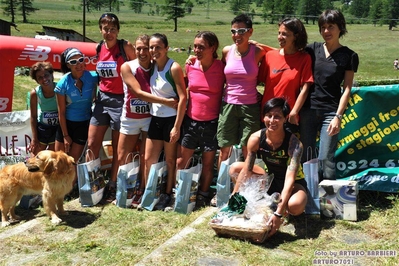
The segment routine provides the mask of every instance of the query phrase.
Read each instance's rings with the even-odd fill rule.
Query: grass
[[[112,205],[81,208],[77,200],[67,203],[66,208],[71,215],[64,217],[64,224],[56,227],[51,225],[42,208],[28,211],[16,211],[29,221],[35,215],[40,223],[26,231],[4,238],[2,234],[13,228],[0,228],[0,245],[3,255],[0,259],[0,265],[18,264],[33,265],[132,265],[141,262],[145,265],[213,265],[199,263],[219,260],[234,265],[270,265],[276,263],[283,265],[311,265],[313,260],[331,258],[331,253],[350,250],[355,251],[394,250],[399,251],[397,246],[398,232],[399,198],[385,193],[361,191],[359,197],[358,223],[339,220],[320,220],[318,216],[304,216],[300,219],[295,219],[279,233],[262,244],[257,245],[240,240],[217,237],[208,224],[209,218],[198,224],[191,226],[195,231],[187,235],[184,239],[166,247],[159,257],[143,259],[162,244],[210,209],[203,209],[187,215],[159,212],[140,212],[130,209],[122,209]],[[393,257],[337,256],[342,259],[354,258],[355,265],[398,265],[398,255]],[[298,230],[294,233],[294,227]],[[323,255],[325,251],[329,255]]]
[[[155,249],[190,224],[208,209],[204,209],[187,215],[157,212],[140,212],[129,209],[121,209],[111,205],[82,208],[77,201],[67,203],[66,209],[70,211],[63,225],[53,227],[41,208],[29,211],[17,209],[17,213],[23,216],[24,221],[37,220],[38,224],[25,231],[6,237],[7,233],[18,227],[0,228],[0,247],[3,255],[0,259],[0,265],[20,264],[33,265],[132,265],[141,261]],[[313,260],[329,258],[330,252],[337,252],[345,250],[395,250],[399,252],[397,245],[399,221],[399,196],[384,193],[361,191],[358,214],[359,222],[321,220],[316,216],[306,216],[294,221],[297,232],[289,225],[280,233],[260,246],[243,241],[216,237],[214,232],[208,225],[209,218],[194,227],[195,232],[188,235],[183,240],[168,247],[162,256],[146,261],[146,265],[210,265],[223,262],[230,265],[311,265]],[[233,15],[226,10],[226,4],[214,1],[208,19],[205,6],[194,8],[193,14],[179,20],[178,32],[173,32],[173,25],[171,21],[165,22],[164,17],[134,14],[125,7],[118,14],[122,22],[120,38],[134,40],[139,33],[163,32],[168,36],[171,47],[187,47],[198,30],[210,30],[216,32],[222,47],[232,43],[228,30]],[[397,50],[398,30],[389,31],[386,26],[381,27],[369,25],[348,25],[349,34],[342,39],[342,43],[359,53],[360,61],[359,70],[355,77],[358,80],[386,80],[399,78],[399,71],[394,71],[392,65],[393,60],[398,57]],[[73,29],[82,33],[82,16],[78,0],[36,0],[33,4],[42,10],[29,17],[30,23],[24,24],[17,21],[19,32],[12,29],[12,35],[17,36],[32,37],[45,26]],[[26,93],[37,85],[27,76],[16,76],[15,81],[13,111],[26,109]],[[277,26],[264,23],[257,17],[253,39],[277,47]],[[371,257],[361,256],[353,258],[356,265],[399,265],[397,257]],[[98,17],[104,10],[87,13],[86,36],[98,42],[101,38],[97,24]],[[306,25],[310,42],[321,41],[316,25]],[[183,53],[170,52],[169,56],[183,65],[187,55]],[[4,15],[0,13],[0,18],[8,20]],[[319,255],[326,251],[328,255]]]

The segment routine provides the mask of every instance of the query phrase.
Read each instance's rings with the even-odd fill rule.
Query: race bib
[[[113,61],[101,61],[97,63],[96,69],[98,73],[99,76],[105,78],[114,78],[118,77],[117,66],[117,62]]]
[[[57,111],[48,112],[44,111],[46,112],[42,112],[42,123],[45,124],[52,126],[58,125],[59,124],[58,113]]]
[[[149,103],[145,101],[139,100],[141,99],[131,99],[130,102],[130,109],[131,113],[140,114],[148,114],[150,111]]]

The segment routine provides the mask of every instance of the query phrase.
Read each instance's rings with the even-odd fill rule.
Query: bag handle
[[[184,169],[188,169],[189,164],[191,161],[191,166],[190,168],[194,166],[194,157],[192,156],[193,157],[189,157],[191,158],[187,161]],[[200,156],[198,159],[198,164],[201,164],[202,163],[202,159]]]
[[[311,160],[312,158],[313,160],[313,151],[311,146],[308,146],[307,149],[307,161]],[[318,156],[318,149],[319,148],[315,147],[315,158],[319,157]],[[310,154],[310,160],[309,158],[309,153]]]
[[[91,149],[87,149],[86,152],[86,157],[89,158],[91,157],[89,156],[88,155],[89,151],[90,152],[92,156],[93,159],[90,160],[92,161],[96,159],[94,155],[94,153]]]
[[[139,153],[129,152],[126,157],[125,162],[125,164],[129,163],[127,161],[130,155],[132,156],[132,162],[134,162],[135,158],[138,157],[139,157],[139,164],[140,162],[140,155]]]

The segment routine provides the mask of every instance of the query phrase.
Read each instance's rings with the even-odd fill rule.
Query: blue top
[[[64,75],[57,84],[55,89],[55,93],[66,96],[66,119],[70,121],[85,121],[91,119],[91,109],[94,97],[98,83],[98,74],[94,71],[85,71],[82,77],[80,78],[83,83],[83,86],[81,92],[75,85],[75,80],[72,76],[70,72]]]

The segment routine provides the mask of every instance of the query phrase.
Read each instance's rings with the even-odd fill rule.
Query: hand
[[[177,109],[178,107],[179,100],[176,98],[166,98],[165,101],[164,105],[165,105],[171,108]]]
[[[331,121],[327,129],[327,133],[331,136],[338,134],[340,131],[340,125],[341,121],[338,117],[334,117]]]
[[[180,134],[180,130],[175,127],[173,127],[170,133],[170,143],[175,143],[179,140]]]
[[[39,147],[40,144],[38,140],[36,139],[32,139],[32,140],[29,145],[28,150],[32,153],[34,152],[37,147]]]
[[[72,140],[70,136],[68,135],[69,136],[65,136],[64,139],[64,145],[65,153],[69,153],[70,149],[71,146],[73,141]]]
[[[270,226],[271,228],[268,234],[268,238],[269,237],[275,234],[278,230],[283,222],[283,219],[273,214],[269,219],[268,223],[267,221],[267,226]]]
[[[191,55],[186,59],[185,64],[189,65],[193,65],[195,62],[197,58],[196,56],[192,55]]]
[[[291,124],[295,125],[299,125],[299,118],[298,114],[292,113],[290,113],[288,118],[288,122]]]

